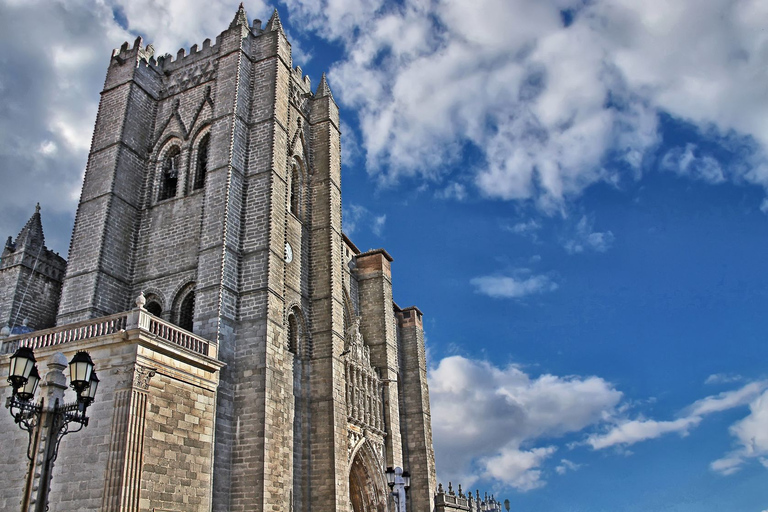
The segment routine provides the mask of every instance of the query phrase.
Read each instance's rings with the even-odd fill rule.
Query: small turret
[[[230,24],[228,28],[232,29],[238,26],[243,26],[247,28],[249,26],[246,13],[242,2],[241,2],[234,18]]]
[[[315,98],[330,97],[328,98],[334,99],[330,88],[327,82],[326,74],[323,73],[319,84],[317,89],[315,93]]]
[[[265,28],[266,31],[276,31],[283,32],[282,25],[278,13],[277,9],[275,9]]]
[[[34,212],[19,233],[14,242],[10,236],[6,242],[0,261],[0,296],[6,300],[0,301],[0,325],[6,325],[9,330],[5,334],[19,334],[54,325],[61,285],[66,268],[66,262],[62,257],[46,248],[40,212],[41,208],[38,202]]]
[[[44,237],[40,213],[40,205],[37,203],[34,214],[30,218],[20,232],[15,242],[14,246],[16,249],[29,248],[39,248],[44,246]]]

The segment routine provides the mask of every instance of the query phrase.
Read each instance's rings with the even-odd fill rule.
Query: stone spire
[[[37,203],[34,214],[30,218],[20,232],[15,242],[15,248],[20,249],[24,247],[40,247],[44,245],[44,237],[40,213],[40,205]]]
[[[277,31],[282,32],[283,30],[281,22],[279,17],[278,10],[275,8],[272,15],[267,24],[265,28],[266,31]]]
[[[238,25],[248,27],[247,15],[244,9],[243,3],[241,1],[237,12],[229,27],[230,29],[234,28]]]
[[[321,80],[315,93],[315,98],[329,97],[333,99],[332,93],[329,86],[327,82],[326,75],[327,74],[323,73],[321,79]]]

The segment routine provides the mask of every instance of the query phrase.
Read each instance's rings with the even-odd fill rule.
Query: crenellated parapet
[[[455,511],[478,512],[500,512],[504,509],[510,511],[509,500],[505,500],[503,504],[495,498],[493,494],[485,493],[482,497],[477,489],[474,497],[471,491],[465,495],[460,484],[458,487],[458,491],[454,491],[451,481],[449,482],[447,493],[441,482],[438,486],[437,492],[434,497],[434,512],[451,512]]]
[[[147,64],[155,64],[154,57],[155,48],[150,44],[143,46],[143,37],[137,37],[132,47],[126,40],[119,49],[114,49],[112,53],[112,58],[120,64],[127,62],[134,62],[138,65],[141,61]]]

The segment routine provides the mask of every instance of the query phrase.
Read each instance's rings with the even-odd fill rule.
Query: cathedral
[[[56,385],[51,375],[63,354],[69,361],[79,350],[90,353],[100,382],[85,429],[61,437],[50,489],[44,489],[50,511],[355,511],[433,511],[436,486],[422,314],[418,307],[401,307],[392,300],[392,256],[384,249],[360,251],[342,230],[339,111],[324,75],[316,86],[292,62],[291,49],[276,11],[266,24],[249,20],[241,4],[230,25],[215,39],[161,57],[140,38],[113,51],[109,60],[67,260],[46,249],[40,206],[15,239],[7,239],[0,263],[0,366],[7,372],[9,358],[20,346],[33,349],[42,378],[37,397]],[[40,441],[18,429],[11,414],[0,414],[0,442],[3,447],[0,510],[42,510],[40,473],[47,455],[34,449]],[[405,503],[394,504],[386,469],[398,467],[411,474]],[[12,395],[3,376],[3,398]]]

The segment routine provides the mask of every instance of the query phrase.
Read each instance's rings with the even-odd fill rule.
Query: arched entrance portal
[[[349,478],[350,500],[353,512],[387,512],[386,500],[388,496],[383,473],[370,446],[366,440],[355,453],[350,467]]]

